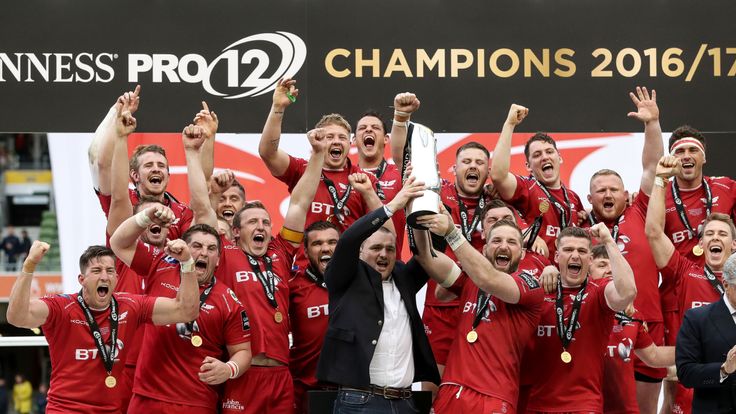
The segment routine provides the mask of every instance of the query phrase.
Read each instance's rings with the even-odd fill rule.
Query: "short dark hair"
[[[587,230],[580,227],[575,227],[571,226],[565,228],[561,230],[557,237],[556,244],[559,248],[559,244],[562,239],[566,237],[580,238],[584,238],[590,243],[592,243],[590,235]]]
[[[533,136],[529,138],[525,144],[524,148],[524,152],[527,162],[529,159],[530,154],[529,151],[530,145],[534,142],[539,141],[551,144],[557,150],[556,142],[552,137],[547,134],[543,132],[536,132]]]
[[[152,152],[160,154],[167,159],[167,168],[168,166],[168,160],[166,154],[165,149],[159,145],[155,144],[151,144],[149,145],[140,145],[136,147],[129,161],[129,167],[131,171],[138,171],[140,164],[138,158],[143,154],[148,152]]]
[[[353,130],[357,132],[358,124],[361,119],[368,116],[377,118],[380,122],[382,126],[384,135],[390,132],[389,126],[387,121],[383,114],[376,110],[371,108],[367,110],[357,118]]]
[[[316,221],[305,228],[304,233],[304,241],[305,248],[308,244],[309,234],[312,232],[333,229],[337,232],[339,238],[340,233],[340,229],[333,223],[325,221]]]
[[[605,245],[600,244],[595,246],[592,249],[592,258],[595,259],[609,259],[609,258]]]
[[[216,229],[206,224],[197,224],[190,227],[183,233],[181,238],[188,244],[191,240],[194,233],[202,233],[209,234],[215,237],[217,242],[218,250],[219,255],[221,251],[221,241],[220,236]]]
[[[104,246],[98,245],[92,245],[85,250],[80,257],[79,262],[80,273],[84,274],[90,263],[94,259],[98,259],[104,257],[111,257],[115,261],[115,255],[113,251],[109,248]]]
[[[493,224],[490,228],[488,234],[488,241],[490,241],[490,235],[496,228],[505,227],[503,226],[510,227],[515,229],[519,236],[519,240],[523,245],[523,235],[520,228],[518,226],[515,221],[510,220],[506,219],[501,219]]]
[[[480,150],[485,154],[487,158],[490,158],[490,154],[487,148],[483,145],[475,141],[471,141],[462,145],[457,149],[455,158],[457,158],[462,151],[469,149],[476,149]]]
[[[262,202],[256,200],[254,201],[246,202],[240,210],[234,215],[232,227],[235,228],[240,228],[241,224],[241,216],[243,212],[249,209],[262,209],[268,213],[268,210]]]
[[[706,139],[704,135],[698,130],[689,125],[682,125],[674,130],[671,135],[668,142],[668,147],[671,152],[674,143],[679,140],[685,137],[691,137],[701,142],[704,149],[706,146]]]
[[[501,199],[490,199],[485,205],[480,214],[480,218],[482,223],[484,221],[485,217],[489,211],[501,208],[507,208],[511,210],[512,214],[514,213],[514,209],[508,204]]]
[[[243,200],[247,199],[246,198],[246,194],[244,186],[236,179],[234,180],[233,180],[231,184],[231,188],[234,187],[238,188],[242,194]]]
[[[133,213],[138,213],[142,205],[149,203],[155,203],[164,205],[160,200],[154,196],[148,195],[141,195],[138,200],[133,209]]]

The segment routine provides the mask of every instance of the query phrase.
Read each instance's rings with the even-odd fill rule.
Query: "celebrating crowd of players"
[[[80,292],[36,299],[29,297],[33,271],[50,246],[35,241],[12,291],[7,317],[13,325],[43,329],[50,346],[52,370],[47,412],[130,413],[305,413],[309,390],[339,389],[336,410],[368,408],[371,397],[397,412],[413,412],[408,386],[419,380],[435,393],[435,413],[655,413],[663,378],[666,412],[689,413],[693,392],[677,384],[674,369],[676,336],[685,310],[718,300],[723,293],[722,270],[736,243],[733,223],[736,183],[730,178],[704,176],[705,136],[687,125],[674,130],[665,154],[655,93],[639,87],[630,96],[637,109],[628,116],[645,123],[641,185],[629,194],[616,170],[602,169],[590,178],[590,212],[560,178],[561,157],[553,137],[537,132],[524,145],[527,173],[510,172],[512,134],[530,110],[512,104],[492,156],[484,143],[470,142],[457,149],[453,182],[443,181],[439,188],[428,189],[411,175],[406,155],[419,99],[409,92],[396,95],[391,130],[378,112],[366,112],[353,127],[340,114],[325,115],[306,136],[313,151],[307,161],[279,149],[282,119],[299,92],[293,79],[279,81],[259,145],[259,153],[272,175],[287,184],[291,197],[282,229],[272,234],[271,214],[260,201],[246,201],[246,191],[230,171],[214,172],[214,140],[220,119],[205,104],[182,133],[191,199],[187,206],[166,191],[169,178],[167,154],[159,145],[139,146],[128,160],[128,136],[135,130],[140,88],[122,95],[101,122],[89,151],[95,189],[107,218],[107,246],[92,246],[80,256]],[[399,266],[406,225],[405,206],[426,190],[440,193],[440,213],[418,218],[427,231],[409,231],[413,260]],[[410,296],[427,281],[422,321]],[[358,165],[348,159],[351,142],[358,148]],[[389,141],[393,160],[383,159]]]

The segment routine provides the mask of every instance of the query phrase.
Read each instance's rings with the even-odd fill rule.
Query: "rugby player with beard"
[[[549,259],[554,256],[556,237],[563,228],[577,225],[580,218],[578,213],[585,213],[578,195],[563,184],[560,178],[560,166],[562,159],[553,138],[543,133],[537,133],[527,140],[524,150],[529,177],[523,177],[510,172],[512,134],[516,126],[520,124],[530,111],[523,106],[512,104],[495,148],[490,173],[493,184],[501,198],[521,212],[526,222],[532,226],[538,218],[539,231],[538,236],[547,242]]]
[[[649,203],[646,222],[646,233],[657,266],[660,270],[663,282],[674,286],[678,296],[678,306],[680,313],[679,323],[687,310],[718,301],[725,291],[722,276],[723,267],[727,259],[736,248],[736,231],[732,220],[728,215],[721,213],[711,213],[703,223],[703,229],[697,245],[701,249],[704,262],[693,260],[677,248],[668,237],[666,231],[666,195],[671,187],[668,180],[673,177],[682,176],[682,157],[670,156],[663,156],[657,166],[655,183]],[[675,395],[672,412],[691,413],[693,389],[687,389],[678,383]],[[671,328],[678,332],[680,324]]]
[[[488,176],[489,152],[484,146],[476,142],[468,142],[457,149],[454,168],[455,182],[442,181],[440,192],[441,201],[450,213],[461,232],[476,250],[480,251],[484,245],[480,224],[481,220],[480,213],[485,204],[492,198],[485,194],[485,186]],[[459,308],[461,304],[459,300],[446,300],[453,296],[439,290],[440,299],[437,295],[437,283],[431,278],[428,283],[424,309],[422,317],[439,370],[443,372],[449,350],[455,335],[458,319],[460,315]],[[403,165],[406,148],[408,128],[411,117],[419,108],[421,104],[415,94],[407,92],[397,94],[394,99],[395,110],[391,135],[391,144],[392,158],[399,169],[406,170],[409,166]],[[441,246],[447,256],[454,258],[454,253]],[[462,217],[463,210],[467,218],[467,222],[463,222]],[[425,387],[434,391],[430,384]]]
[[[196,319],[198,315],[196,278],[189,249],[182,240],[167,242],[166,252],[186,266],[176,266],[177,276],[181,278],[180,289],[168,298],[154,297],[118,292],[114,292],[117,284],[114,253],[108,248],[101,246],[91,246],[79,257],[80,271],[78,279],[82,287],[79,293],[48,296],[39,299],[30,297],[33,273],[50,246],[40,241],[34,242],[11,292],[7,314],[8,322],[18,327],[31,328],[41,327],[49,344],[52,372],[46,412],[53,413],[117,414],[122,412],[124,394],[127,393],[122,364],[115,362],[125,361],[133,333],[149,323],[162,326]],[[165,221],[173,218],[172,212],[161,209],[154,219]]]
[[[454,225],[450,216],[443,207],[442,214],[419,217],[418,221],[436,234],[443,235],[463,270],[450,257],[438,252],[434,258],[429,250],[429,240],[425,232],[417,232],[418,254],[414,256],[436,282],[461,298],[462,312],[455,326],[453,342],[434,406],[435,412],[492,412],[515,413],[519,389],[520,366],[525,345],[532,340],[540,315],[544,293],[536,279],[528,273],[517,271],[523,252],[523,238],[520,230],[513,220],[503,218],[490,226],[482,252],[477,251]]]
[[[192,266],[196,272],[199,284],[200,317],[187,323],[160,328],[147,327],[137,367],[129,412],[175,412],[216,413],[219,400],[217,385],[236,378],[248,369],[251,360],[249,319],[244,309],[233,292],[222,282],[213,278],[220,256],[220,237],[212,225],[199,223],[215,223],[216,217],[212,209],[210,216],[203,216],[199,208],[195,210],[195,224],[182,235],[192,253]],[[146,217],[137,215],[125,221],[112,236],[111,243],[118,257],[146,279],[148,288],[153,295],[170,296],[176,291],[179,281],[170,256],[135,240],[142,233]],[[199,151],[204,139],[201,127],[190,125],[182,133],[187,159],[190,189],[192,193],[204,193],[204,200],[192,198],[192,207],[198,207],[197,202],[210,204],[206,194],[206,183],[199,160]],[[220,360],[223,349],[227,349],[228,361]]]
[[[135,187],[128,190],[132,205],[136,205],[140,196],[151,196],[174,211],[177,219],[171,226],[170,239],[179,238],[192,223],[192,212],[185,204],[181,203],[171,194],[166,191],[169,180],[169,163],[164,149],[158,144],[137,146],[130,159],[128,175]],[[126,109],[132,117],[140,105],[140,85],[134,90],[123,94],[110,109],[98,127],[88,150],[88,155],[95,191],[100,201],[103,211],[107,215],[109,211],[111,184],[114,174],[112,170],[112,155],[116,135],[116,123],[117,105],[123,100],[127,102]],[[207,142],[202,153],[202,163],[208,178],[212,174],[214,159],[214,141],[219,121],[215,113],[210,111],[206,103],[202,102],[203,108],[195,115],[194,123],[202,127],[207,137]]]
[[[587,230],[577,227],[568,227],[562,230],[557,240],[556,260],[560,271],[550,265],[544,272],[559,272],[556,291],[546,295],[533,347],[525,356],[524,366],[532,371],[526,374],[533,378],[526,407],[526,413],[593,412],[603,412],[602,386],[603,372],[603,360],[600,352],[606,349],[610,334],[615,312],[622,311],[633,302],[637,291],[632,270],[604,223],[598,223]],[[612,268],[612,279],[596,280],[589,278],[592,245],[591,237],[606,248]]]
[[[331,388],[326,384],[319,383],[316,377],[317,365],[329,319],[328,294],[324,280],[324,272],[334,253],[340,234],[336,224],[320,221],[307,226],[304,233],[304,248],[310,265],[305,269],[296,269],[289,281],[289,317],[293,344],[290,350],[289,368],[294,382],[294,404],[296,413],[307,413],[307,391]]]
[[[277,236],[272,237],[270,214],[260,202],[248,202],[236,214],[233,221],[233,232],[238,244],[224,242],[223,254],[217,272],[218,278],[228,284],[247,305],[253,329],[252,344],[253,359],[251,368],[240,379],[226,383],[221,406],[223,413],[292,413],[294,409],[294,387],[289,369],[289,281],[294,256],[302,241],[306,217],[318,188],[328,149],[333,143],[329,136],[332,127],[310,131],[307,136],[313,152],[301,178],[293,188],[283,227]],[[203,182],[199,190],[193,194],[192,204],[196,215],[200,205],[212,209],[207,202],[198,203],[196,209],[194,199],[207,200],[206,187]]]
[[[658,287],[659,281],[659,274],[644,231],[649,197],[654,180],[656,166],[663,153],[662,136],[659,121],[659,109],[656,102],[656,91],[652,90],[651,97],[647,88],[637,87],[635,93],[628,94],[637,108],[637,112],[631,112],[627,115],[644,123],[645,137],[641,158],[642,170],[638,193],[631,204],[627,203],[630,194],[625,190],[623,180],[617,172],[609,169],[602,169],[593,174],[590,180],[590,193],[587,198],[593,208],[587,219],[591,225],[600,222],[605,223],[628,262],[633,269],[638,292],[634,304],[639,313],[639,317],[647,324],[650,336],[658,346],[664,345],[664,327]],[[653,368],[634,357],[638,405],[642,414],[655,414],[662,380],[666,375],[666,370]]]
[[[389,163],[384,157],[385,147],[389,140],[387,125],[382,115],[375,111],[367,111],[361,115],[355,126],[353,141],[357,149],[359,158],[358,165],[361,169],[374,175],[376,179],[376,191],[382,203],[389,203],[401,189],[402,185],[401,173],[395,163]],[[406,222],[406,214],[402,209],[392,216],[397,238],[397,250],[400,260],[403,245]]]
[[[342,232],[360,217],[382,205],[381,201],[376,195],[367,199],[351,187],[348,179],[349,175],[361,172],[360,168],[352,164],[348,157],[350,145],[351,126],[340,114],[329,114],[323,116],[314,127],[323,131],[328,147],[324,153],[323,168],[321,172],[322,177],[313,200],[307,213],[306,226],[318,221],[334,222]],[[295,80],[286,78],[279,81],[274,91],[271,108],[263,130],[259,146],[259,154],[273,176],[286,184],[291,193],[306,170],[307,160],[291,156],[279,147],[283,117],[286,109],[298,95]],[[297,265],[305,268],[308,262],[301,247],[297,255]]]

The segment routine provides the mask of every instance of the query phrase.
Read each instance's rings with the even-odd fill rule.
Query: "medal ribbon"
[[[644,321],[640,319],[631,317],[624,312],[620,311],[615,313],[615,318],[619,324],[624,326],[634,322],[638,322],[642,325]]]
[[[253,271],[263,287],[265,295],[267,299],[273,308],[278,308],[278,304],[275,297],[275,279],[272,270],[271,258],[266,255],[263,256],[263,260],[266,268],[265,274],[261,270],[257,260],[249,254],[245,253]]]
[[[199,307],[202,307],[209,296],[216,282],[216,278],[215,280],[214,276],[212,281],[203,291],[200,295],[199,303]],[[194,321],[186,322],[186,326],[188,331],[194,333],[193,327],[194,325]]]
[[[698,235],[691,225],[687,217],[676,179],[671,180],[671,188],[676,209],[681,222],[688,231],[691,237]],[[706,194],[706,202],[705,206],[706,210],[706,218],[711,214],[712,206],[712,194],[711,189],[705,179],[703,179],[702,184]]]
[[[618,242],[619,226],[619,225],[623,219],[624,215],[623,214],[617,218],[611,232],[614,242]],[[589,220],[591,224],[591,226],[595,225],[598,221],[595,216],[592,210],[588,216]]]
[[[340,224],[344,224],[344,217],[342,213],[344,207],[351,193],[352,187],[349,183],[342,197],[338,197],[338,192],[336,187],[333,181],[328,178],[322,172],[322,179],[327,188],[333,203],[335,214]]]
[[[568,326],[566,328],[564,321],[564,311],[563,290],[561,278],[558,278],[557,285],[556,302],[555,307],[557,323],[557,332],[562,344],[562,348],[566,350],[574,335],[581,308],[583,297],[587,284],[587,277],[585,280],[573,300],[572,309]]]
[[[527,230],[523,232],[522,236],[522,240],[526,238],[528,234],[530,236],[524,246],[527,250],[531,249],[536,239],[541,228],[542,223],[543,219],[542,215],[538,215],[535,219],[533,223]]]
[[[323,276],[320,272],[314,271],[316,272],[312,272],[311,267],[307,267],[305,271],[306,275],[317,285],[321,287],[326,289],[326,284],[324,280]]]
[[[99,352],[106,371],[109,376],[112,371],[114,362],[114,350],[117,345],[118,323],[118,305],[115,296],[111,297],[110,310],[110,338],[111,346],[109,351],[103,340],[101,332],[89,307],[83,299],[83,291],[80,290],[77,301],[84,313],[96,346]]]
[[[375,175],[377,180],[376,185],[376,192],[380,200],[385,201],[386,197],[380,185],[380,181],[379,181],[385,172],[387,168],[387,162],[383,158],[380,164],[376,171]]]
[[[454,187],[455,193],[460,211],[461,229],[464,237],[470,242],[472,238],[473,231],[477,226],[480,220],[480,216],[485,204],[485,200],[482,194],[478,199],[478,203],[475,209],[472,221],[468,224],[468,211],[459,194],[456,187]]]
[[[544,193],[545,195],[552,203],[558,211],[559,213],[560,228],[563,229],[568,226],[568,214],[570,217],[570,222],[572,222],[572,207],[569,199],[567,190],[565,186],[561,184],[561,188],[563,192],[564,202],[564,207],[549,191],[543,184],[536,179],[533,175],[532,177],[537,184]]]
[[[490,303],[491,295],[487,293],[480,289],[479,289],[477,297],[476,306],[476,310],[475,315],[472,326],[473,331],[477,327],[482,319],[483,315],[485,309],[488,305]]]
[[[711,285],[717,293],[721,296],[725,294],[725,290],[721,282],[717,278],[714,272],[706,265],[704,268],[704,273]]]

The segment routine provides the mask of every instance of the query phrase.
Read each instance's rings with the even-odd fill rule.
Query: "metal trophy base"
[[[426,190],[423,195],[424,196],[414,199],[407,208],[408,217],[407,215],[407,224],[414,229],[429,230],[424,226],[417,224],[417,219],[422,216],[426,215],[437,214],[439,209],[440,197],[437,192],[430,190]]]

